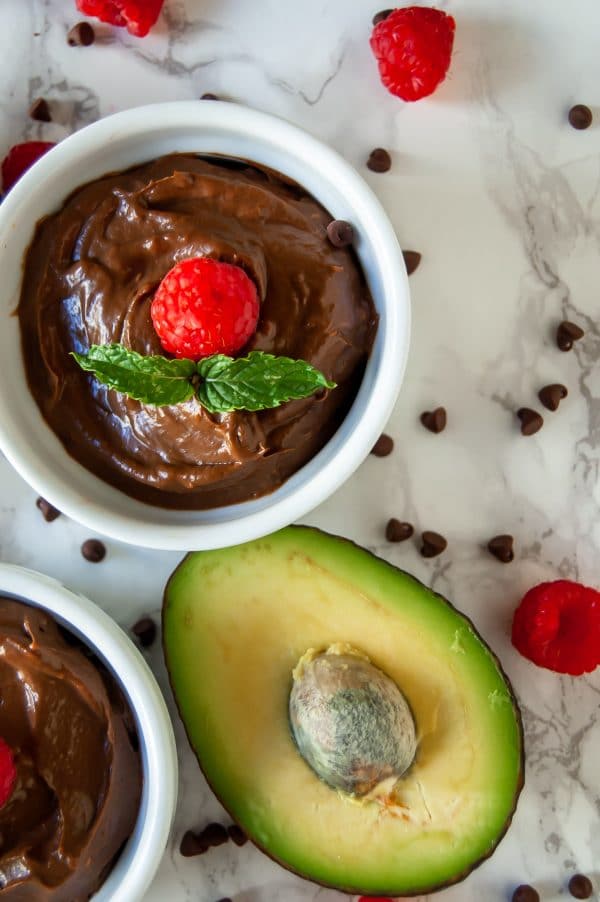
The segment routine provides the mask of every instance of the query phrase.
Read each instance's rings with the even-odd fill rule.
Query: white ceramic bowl
[[[177,795],[177,758],[174,734],[164,699],[152,674],[140,653],[124,632],[106,613],[86,598],[67,589],[54,579],[28,569],[0,563],[0,594],[12,596],[47,610],[58,622],[83,641],[103,662],[119,682],[134,714],[140,743],[143,771],[143,786],[141,804],[135,830],[103,885],[92,897],[93,902],[137,902],[142,899],[158,868],[167,842],[175,810]]]
[[[2,379],[0,383],[0,447],[24,479],[55,506],[89,528],[125,542],[163,549],[216,548],[245,542],[288,525],[317,506],[347,480],[369,452],[387,422],[402,381],[408,351],[410,310],[408,282],[401,252],[392,225],[376,197],[355,170],[334,151],[283,120],[230,103],[193,101],[152,105],[123,112],[98,121],[66,139],[33,166],[0,204],[0,298]],[[101,481],[70,457],[43,419],[27,387],[21,352],[18,318],[12,316],[19,298],[22,260],[38,219],[58,209],[74,188],[108,172],[123,169],[173,151],[214,153],[246,158],[280,170],[303,185],[337,218],[351,221],[356,227],[358,252],[380,319],[376,340],[358,395],[342,425],[323,449],[273,494],[249,502],[201,512],[166,510],[139,502]]]

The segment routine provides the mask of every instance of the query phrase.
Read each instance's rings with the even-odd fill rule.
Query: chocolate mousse
[[[16,785],[8,801],[0,810],[0,899],[4,902],[72,902],[88,899],[103,882],[122,846],[133,831],[138,814],[143,779],[133,716],[113,676],[73,637],[65,633],[45,611],[19,601],[0,598],[0,735],[12,750],[17,773]]]
[[[334,247],[326,235],[332,216],[301,187],[275,171],[241,161],[176,154],[96,180],[75,191],[61,210],[40,222],[26,256],[23,286],[18,311],[28,383],[42,414],[70,454],[93,473],[141,501],[171,508],[203,509],[249,500],[274,490],[318,452],[338,428],[356,395],[376,329],[377,315],[352,247]],[[87,353],[90,346],[117,342],[145,355],[164,354],[150,317],[150,303],[160,282],[173,266],[184,259],[204,256],[241,266],[256,283],[262,305],[257,330],[243,351],[258,350],[308,361],[338,386],[270,410],[209,414],[196,399],[170,407],[152,407],[110,389],[79,369],[69,352]]]

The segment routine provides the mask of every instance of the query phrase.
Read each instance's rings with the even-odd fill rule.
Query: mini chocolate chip
[[[36,501],[36,505],[41,512],[45,520],[50,523],[59,517],[61,512],[42,497],[38,497]]]
[[[421,555],[426,558],[431,558],[439,555],[447,548],[447,540],[441,535],[432,531],[426,531],[422,533],[422,546],[420,550]]]
[[[395,10],[391,8],[382,10],[374,15],[372,21],[373,26],[376,26],[380,22],[384,20]]]
[[[539,902],[540,898],[538,892],[530,885],[523,884],[517,887],[513,893],[512,898],[512,902]]]
[[[400,521],[395,518],[390,518],[386,526],[385,535],[388,542],[401,542],[410,538],[414,532],[413,526],[409,523]]]
[[[378,438],[370,453],[378,457],[386,457],[393,451],[394,445],[393,439],[388,434],[383,434]]]
[[[213,847],[220,846],[228,841],[228,833],[226,828],[220,823],[213,822],[209,824],[203,829],[199,835],[200,840],[208,846]]]
[[[227,829],[228,834],[230,839],[238,846],[242,846],[248,841],[248,837],[240,827],[236,824],[231,824]]]
[[[202,94],[200,99],[203,100],[208,100],[215,101],[219,99],[217,95],[213,93],[207,92],[203,94]]]
[[[184,835],[180,844],[180,854],[185,857],[190,857],[202,854],[208,851],[208,845],[202,841],[200,835],[188,830]]]
[[[490,553],[502,563],[510,563],[514,558],[513,546],[514,540],[512,535],[504,534],[493,537],[488,543],[487,547]]]
[[[44,122],[52,122],[52,117],[48,103],[44,98],[37,98],[32,104],[29,110],[29,117],[37,121]]]
[[[229,897],[224,897],[218,900],[216,901],[218,902],[232,902],[232,899]]]
[[[93,563],[97,563],[102,561],[106,554],[106,547],[102,541],[95,539],[89,539],[84,542],[81,547],[81,553],[86,560]]]
[[[593,118],[593,114],[589,107],[583,104],[577,104],[570,109],[568,115],[568,120],[572,127],[578,130],[587,129],[592,124]]]
[[[339,248],[347,246],[352,243],[354,236],[354,229],[350,223],[342,220],[333,220],[327,227],[327,235],[331,244],[335,247]]]
[[[578,899],[587,899],[591,897],[593,892],[593,885],[591,879],[582,874],[575,874],[569,879],[568,888],[572,896]]]
[[[150,617],[146,616],[141,618],[131,627],[131,631],[138,639],[142,647],[149,647],[155,640],[157,631],[155,621]]]
[[[571,350],[573,343],[583,337],[585,333],[583,329],[574,323],[567,321],[562,321],[557,328],[556,339],[557,345],[561,351],[567,351]]]
[[[421,423],[430,431],[437,434],[441,432],[445,429],[447,421],[447,416],[445,408],[439,407],[435,409],[436,410],[423,412],[420,417]]]
[[[68,33],[67,37],[67,41],[70,46],[89,46],[93,44],[95,40],[95,32],[90,22],[82,21],[73,26]]]
[[[529,408],[520,408],[517,412],[517,416],[521,422],[521,433],[525,436],[530,436],[538,432],[543,427],[543,417],[537,412]]]
[[[558,409],[560,401],[568,396],[568,390],[563,384],[550,384],[540,389],[538,396],[541,403],[550,411],[555,411]]]
[[[421,254],[418,252],[410,250],[403,250],[402,252],[408,276],[412,275],[419,266],[421,259]]]
[[[378,173],[384,173],[390,170],[392,163],[391,157],[388,151],[383,148],[376,148],[371,151],[366,164],[369,170]]]

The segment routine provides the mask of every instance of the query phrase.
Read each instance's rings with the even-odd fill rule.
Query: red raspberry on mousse
[[[0,737],[0,808],[8,802],[13,792],[16,781],[17,775],[13,754],[7,743]]]
[[[157,290],[151,305],[151,315],[154,327],[165,350],[176,357],[196,360],[216,354],[232,355],[244,346],[256,330],[260,306],[256,285],[240,267],[208,258],[193,258],[180,262],[167,273]]]

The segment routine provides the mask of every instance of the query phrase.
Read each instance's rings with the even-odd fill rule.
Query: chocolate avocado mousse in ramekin
[[[8,386],[0,388],[0,441],[9,459],[45,498],[76,518],[119,539],[165,548],[208,547],[246,541],[302,516],[339,486],[368,454],[389,416],[403,373],[408,341],[408,292],[405,270],[392,227],[368,187],[340,156],[286,123],[230,104],[165,104],[116,115],[72,136],[37,163],[9,195],[0,213],[0,263],[21,253],[23,274],[8,281],[22,356],[12,374],[22,408]],[[49,198],[31,197],[50,171],[53,176]]]
[[[40,574],[5,564],[0,565],[0,898],[8,902],[26,900],[45,902],[137,902],[151,881],[165,846],[175,805],[177,764],[174,740],[167,710],[153,677],[137,650],[115,623],[95,605]]]
[[[181,155],[166,156],[128,171],[98,179],[74,192],[60,211],[40,222],[25,259],[23,287],[18,310],[28,382],[44,417],[71,455],[92,472],[139,500],[165,507],[200,509],[246,501],[275,490],[317,452],[333,434],[354,400],[376,332],[377,318],[362,272],[349,246],[334,246],[326,233],[332,217],[299,186],[262,167]],[[195,360],[228,350],[237,355],[257,351],[306,361],[318,368],[336,388],[317,385],[309,396],[264,409],[209,410],[194,396],[180,404],[148,404],[112,388],[81,370],[69,354],[116,342],[146,356],[180,356]],[[162,324],[151,312],[158,286],[177,263],[205,258],[230,268],[237,267],[255,288],[257,314],[233,346],[217,340],[230,325],[230,303],[226,285],[219,290],[218,309],[206,324],[205,280],[213,281],[212,271],[200,273],[202,297],[196,310],[189,298],[189,276],[172,284],[185,294],[185,304],[163,344],[158,333]],[[246,326],[244,306],[234,310],[234,328],[240,316]],[[235,283],[232,303],[245,287]]]

